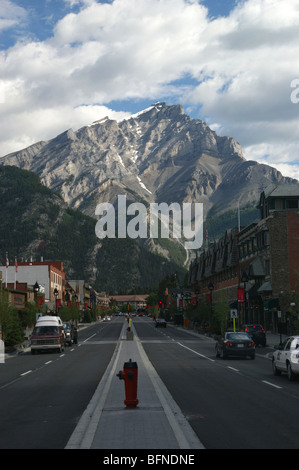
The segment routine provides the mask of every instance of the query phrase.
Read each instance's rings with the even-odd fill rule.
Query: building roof
[[[264,192],[266,198],[271,197],[299,197],[299,183],[287,183],[283,184],[272,184],[267,187]]]
[[[144,295],[113,295],[108,297],[111,299],[113,299],[119,302],[145,302],[148,296],[148,294]]]

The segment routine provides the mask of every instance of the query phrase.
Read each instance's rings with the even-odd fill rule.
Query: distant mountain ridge
[[[212,207],[221,213],[236,207],[238,200],[241,208],[257,201],[262,190],[271,182],[284,183],[297,181],[291,178],[283,177],[279,171],[272,167],[245,159],[240,145],[232,138],[219,136],[202,121],[198,119],[193,119],[184,113],[183,107],[179,105],[168,106],[164,103],[156,103],[149,108],[125,120],[117,121],[104,118],[76,131],[70,129],[48,141],[36,143],[25,149],[5,156],[0,161],[5,165],[14,165],[37,173],[45,185],[59,193],[70,206],[79,209],[88,215],[93,216],[97,204],[101,202],[115,202],[118,194],[125,194],[130,201],[155,202],[203,202],[205,216]]]
[[[221,236],[227,228],[235,228],[238,222],[237,209],[240,208],[243,220],[249,223],[255,218],[257,213],[254,209],[261,193],[270,183],[291,183],[297,180],[284,176],[275,168],[244,159],[240,144],[230,137],[219,136],[202,120],[192,118],[185,114],[182,105],[168,106],[164,103],[159,102],[127,119],[119,121],[111,120],[107,117],[99,120],[76,131],[70,129],[48,141],[42,141],[20,151],[12,153],[0,159],[0,164],[15,166],[38,174],[44,185],[59,194],[70,208],[77,209],[94,219],[97,204],[104,202],[115,204],[119,195],[125,195],[128,202],[141,202],[147,205],[152,202],[180,203],[181,207],[184,202],[202,202],[210,239]],[[189,253],[185,258],[182,252],[182,246],[172,240],[158,240],[149,239],[140,241],[150,252],[155,252],[176,263],[183,259],[182,264],[190,259]]]

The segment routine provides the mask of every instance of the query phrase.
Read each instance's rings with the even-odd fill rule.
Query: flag
[[[17,275],[17,267],[18,269],[17,263],[17,259],[15,256],[15,276],[14,285],[14,289],[16,289],[16,285],[17,279],[16,281]]]
[[[8,254],[6,251],[6,271],[5,269],[6,273],[6,289],[7,287],[7,275],[9,262],[8,258]]]

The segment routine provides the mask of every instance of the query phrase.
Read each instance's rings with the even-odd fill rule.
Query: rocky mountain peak
[[[70,129],[46,142],[40,142],[25,149],[2,158],[2,164],[13,165],[38,173],[46,186],[59,192],[71,207],[78,208],[88,215],[94,216],[95,206],[101,202],[115,202],[119,194],[125,194],[129,200],[148,202],[203,202],[205,215],[211,207],[217,207],[220,212],[234,207],[239,199],[241,206],[258,200],[260,192],[271,182],[292,182],[292,178],[284,178],[279,172],[268,166],[245,160],[240,144],[230,137],[220,137],[203,121],[186,115],[181,105],[169,106],[162,102],[157,102],[148,108],[121,121],[112,120],[107,117],[96,121],[76,131]]]

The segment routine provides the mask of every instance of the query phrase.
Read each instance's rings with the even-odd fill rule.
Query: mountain
[[[188,116],[180,105],[168,106],[164,103],[155,103],[149,108],[125,120],[117,121],[104,118],[76,131],[70,129],[50,140],[39,142],[25,149],[5,156],[0,161],[5,165],[12,165],[37,173],[44,185],[58,193],[70,207],[81,210],[84,214],[94,217],[96,205],[102,202],[115,203],[118,195],[126,195],[128,201],[167,203],[200,202],[204,203],[204,217],[212,212],[214,225],[218,227],[218,231],[226,228],[225,224],[232,223],[232,211],[236,213],[235,222],[237,226],[237,204],[245,211],[249,208],[250,215],[254,215],[253,207],[259,199],[260,193],[271,183],[284,183],[297,181],[283,176],[273,167],[244,159],[241,147],[232,137],[220,137],[202,121]]]
[[[153,288],[168,275],[177,272],[182,279],[186,272],[182,267],[182,259],[175,263],[150,252],[133,239],[109,239],[99,240],[95,234],[95,228],[96,220],[84,214],[78,210],[71,209],[64,200],[41,182],[38,176],[34,173],[11,166],[0,166],[0,263],[5,264],[5,255],[7,251],[11,262],[16,256],[19,261],[28,259],[32,256],[34,260],[62,260],[67,279],[84,279],[99,291],[106,291],[110,293],[126,293],[139,287],[144,290]]]

